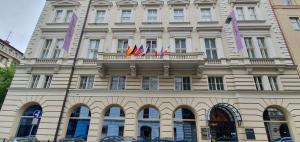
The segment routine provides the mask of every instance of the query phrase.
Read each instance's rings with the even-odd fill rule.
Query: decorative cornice
[[[112,32],[135,32],[136,30],[136,28],[111,28]]]
[[[193,29],[193,27],[168,27],[168,29],[167,27],[168,31],[190,31],[190,33]]]
[[[222,30],[222,26],[206,26],[204,27],[196,27],[196,29],[198,32],[205,31],[217,31],[221,32]]]
[[[217,1],[215,0],[195,0],[194,3],[196,5],[211,5],[216,4]]]
[[[120,0],[116,2],[116,5],[120,7],[125,7],[123,6],[128,7],[136,7],[138,4],[138,2],[134,0]]]
[[[79,1],[71,0],[57,0],[53,2],[52,1],[52,6],[56,7],[63,6],[79,6],[80,4],[80,2]]]
[[[186,6],[190,4],[190,1],[188,0],[170,0],[166,3],[168,3],[168,5],[177,6],[178,4],[178,6],[182,5]]]
[[[105,0],[93,0],[92,2],[92,6],[105,7],[109,7],[113,6],[113,3],[111,1]]]
[[[86,28],[85,27],[84,32],[107,32],[110,30],[107,28]]]
[[[259,3],[259,0],[228,0],[231,2],[229,3],[240,4],[254,4]]]
[[[144,28],[139,28],[139,31],[142,32],[150,32],[148,31],[155,32],[163,32],[164,31],[164,27],[142,27]]]
[[[142,5],[145,6],[162,6],[164,3],[164,1],[158,0],[144,0],[143,2],[142,0]]]

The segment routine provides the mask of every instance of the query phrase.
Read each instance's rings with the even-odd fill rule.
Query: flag
[[[155,57],[156,56],[158,56],[158,51],[156,49],[154,52]]]
[[[164,50],[162,46],[160,53],[160,54],[161,59],[164,55]]]
[[[125,55],[126,56],[130,56],[132,52],[133,51],[129,45],[128,46],[127,51]]]
[[[70,47],[71,42],[73,37],[74,32],[78,17],[77,19],[77,17],[75,13],[74,12],[71,18],[71,22],[70,20],[69,26],[67,30],[67,34],[66,34],[63,46],[63,49],[68,52]]]
[[[135,54],[136,53],[138,49],[136,45],[135,45],[131,53],[131,54]]]
[[[142,44],[139,49],[139,54],[145,55],[144,54],[144,49]]]
[[[235,40],[238,51],[240,51],[243,47],[241,39],[241,35],[239,29],[236,17],[234,11],[235,10],[232,10],[229,16],[226,21],[226,23],[230,23],[231,21],[233,31],[235,38]]]
[[[146,54],[150,53],[150,47],[147,47],[147,49],[144,55],[148,55]]]
[[[134,55],[137,56],[141,53],[140,50],[140,48],[136,48],[135,52],[134,50]]]

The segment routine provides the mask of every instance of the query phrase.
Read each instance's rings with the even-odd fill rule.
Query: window
[[[73,14],[73,10],[67,10],[66,15],[64,22],[67,23],[69,23],[71,20]]]
[[[254,80],[256,87],[257,91],[261,91],[264,90],[262,81],[262,77],[258,76],[256,76],[255,78],[254,76]]]
[[[142,84],[143,90],[157,90],[158,88],[158,77],[150,76],[152,77],[143,77],[143,81]]]
[[[105,18],[105,15],[106,11],[104,10],[97,10],[96,15],[95,23],[103,23]]]
[[[42,50],[40,58],[47,58],[48,56],[49,50],[51,46],[52,42],[52,39],[46,39],[43,47]]]
[[[44,79],[43,88],[50,88],[51,83],[52,79],[52,75],[46,75]]]
[[[268,52],[268,50],[265,44],[265,39],[262,37],[258,37],[257,39],[260,50],[262,57],[263,58],[268,58],[269,57]]]
[[[201,21],[212,21],[211,9],[209,8],[201,8]]]
[[[121,22],[123,23],[126,22],[130,22],[131,20],[131,10],[122,10],[121,18]]]
[[[175,47],[176,53],[186,53],[186,40],[184,39],[175,39]]]
[[[94,80],[94,76],[81,76],[80,78],[80,82],[79,89],[89,89],[93,88]]]
[[[292,5],[292,4],[291,0],[282,0],[283,5]]]
[[[297,17],[290,17],[290,21],[294,29],[299,30],[300,30],[300,25],[299,18]]]
[[[252,38],[250,37],[245,37],[244,39],[247,51],[249,59],[250,58],[255,58],[255,50],[252,43]]]
[[[59,23],[62,18],[63,10],[56,10],[56,12],[53,22],[55,23]]]
[[[157,9],[148,9],[147,17],[147,21],[152,22],[156,22],[158,18]]]
[[[196,142],[197,142],[197,133],[196,122],[194,113],[190,110],[186,108],[182,108],[183,107],[176,109],[176,110],[173,116],[173,124],[174,134],[173,134],[176,141]]]
[[[175,90],[191,90],[190,79],[190,77],[176,77],[175,80]]]
[[[216,49],[215,39],[210,38],[206,38],[205,40],[205,44],[207,59],[216,59],[218,58],[217,53],[217,47]]]
[[[125,81],[126,77],[124,76],[112,76],[111,85],[111,90],[125,90]]]
[[[40,79],[40,75],[33,75],[31,81],[30,88],[37,88],[38,87],[39,79]]]
[[[269,76],[268,79],[270,86],[272,91],[278,91],[279,90],[277,82],[277,77]]]
[[[248,20],[256,20],[256,16],[255,9],[254,7],[248,7],[249,17],[250,19]]]
[[[100,40],[96,39],[91,39],[90,41],[88,54],[88,58],[91,59],[96,59],[97,58],[98,48],[99,48]]]
[[[152,52],[152,53],[156,51],[157,49],[156,50],[157,46],[157,40],[155,39],[150,39],[146,40],[146,47],[149,48],[150,48],[150,52]]]
[[[107,136],[118,136],[122,137],[124,133],[125,115],[123,109],[117,106],[113,106],[109,108],[108,108],[105,114],[103,122],[102,133],[101,138],[103,138]]]
[[[80,138],[86,140],[87,140],[91,115],[90,109],[84,106],[80,106],[75,109],[74,110],[71,114],[70,118],[69,119],[66,136],[66,138]]]
[[[174,13],[173,17],[174,15],[174,20],[177,22],[183,22],[184,20],[184,16],[183,9],[174,9]]]
[[[63,46],[64,42],[64,39],[59,39],[56,41],[55,50],[54,48],[53,58],[55,59],[60,57],[61,50]]]
[[[32,123],[34,119],[33,114],[34,113],[38,111],[40,112],[40,117],[42,114],[42,108],[38,105],[33,105],[29,107],[28,107],[23,113],[21,117],[18,129],[16,136],[17,137],[22,137],[35,136],[37,132],[39,125],[41,117],[40,119],[39,117],[36,125],[34,125]]]
[[[126,39],[119,39],[118,42],[117,53],[122,53],[126,52],[126,51],[128,47],[128,40]]]
[[[219,90],[224,90],[223,77],[208,77],[209,90],[216,90],[221,91]]]
[[[243,8],[241,7],[237,7],[236,9],[237,15],[237,19],[240,20],[245,20],[245,16],[243,10]]]
[[[138,112],[138,129],[139,133],[137,135],[138,137],[142,137],[145,141],[149,142],[155,138],[159,138],[160,136],[160,115],[158,111],[158,110],[153,107],[147,107]]]

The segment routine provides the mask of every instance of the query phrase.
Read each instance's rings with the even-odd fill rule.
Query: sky
[[[4,40],[6,40],[11,30],[12,33],[8,40],[12,46],[13,46],[22,52],[24,52],[30,39],[37,22],[42,10],[45,3],[45,0],[0,0],[0,38]]]

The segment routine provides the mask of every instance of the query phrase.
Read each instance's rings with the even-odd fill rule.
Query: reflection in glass
[[[140,111],[138,115],[138,137],[140,137],[144,139],[145,141],[149,142],[153,139],[155,138],[159,138],[160,136],[160,117],[159,113],[155,108],[151,107],[147,107]]]
[[[102,129],[102,133],[101,138],[105,137],[106,136],[123,136],[124,132],[124,128],[125,114],[123,110],[119,107],[115,106],[111,107],[110,107],[105,113],[103,125]]]
[[[196,142],[197,140],[197,135],[195,119],[193,112],[188,109],[184,108],[179,108],[175,111],[174,118],[174,136],[175,140],[184,140],[188,142]]]

